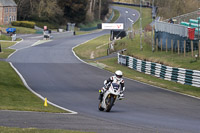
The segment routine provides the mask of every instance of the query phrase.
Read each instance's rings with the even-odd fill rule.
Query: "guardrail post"
[[[198,50],[198,57],[200,57],[200,41],[199,39]]]
[[[193,41],[191,41],[191,50],[192,58],[194,56],[193,51]]]
[[[166,38],[166,54],[168,51],[167,46],[168,40]]]
[[[173,55],[173,39],[171,39],[171,52]]]
[[[181,41],[177,40],[178,50],[178,56],[180,53],[179,52],[180,50],[179,45],[180,47],[180,42]]]
[[[186,41],[184,39],[184,58],[186,55]]]
[[[158,51],[158,37],[156,40],[156,51]]]

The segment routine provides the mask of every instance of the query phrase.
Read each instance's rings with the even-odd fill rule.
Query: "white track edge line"
[[[10,61],[9,63],[11,66],[19,76],[21,79],[26,88],[38,97],[44,101],[46,99],[43,97],[39,94],[32,90],[29,86],[26,81],[16,68],[14,66]],[[51,102],[47,100],[47,103],[52,105],[63,110],[70,112],[69,114],[79,114],[77,112],[64,108]]]

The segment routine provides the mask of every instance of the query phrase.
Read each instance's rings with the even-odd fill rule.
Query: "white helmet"
[[[115,72],[116,77],[118,78],[122,78],[123,74],[122,71],[118,70]]]

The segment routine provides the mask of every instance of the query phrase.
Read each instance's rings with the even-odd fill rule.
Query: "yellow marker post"
[[[47,104],[47,98],[45,98],[44,105],[45,107],[49,106]]]

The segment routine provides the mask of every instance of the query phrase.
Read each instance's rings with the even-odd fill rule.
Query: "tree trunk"
[[[99,0],[99,21],[101,18],[101,0]]]

